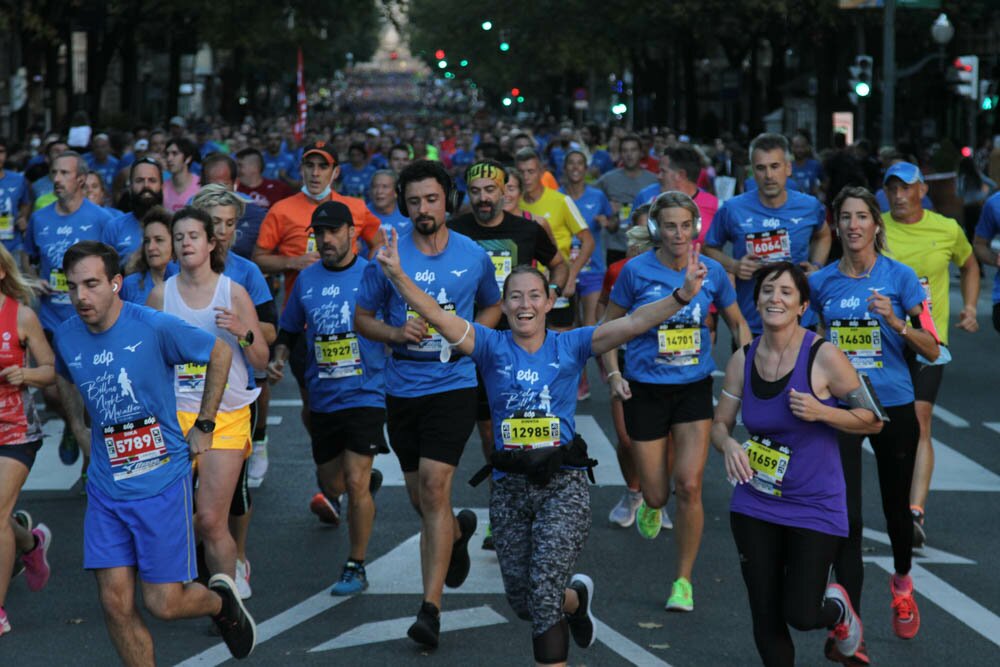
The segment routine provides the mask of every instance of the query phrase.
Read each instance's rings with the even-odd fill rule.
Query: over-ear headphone
[[[407,184],[428,178],[432,178],[442,185],[444,191],[445,209],[447,213],[453,213],[459,209],[462,202],[463,194],[455,188],[452,178],[439,162],[428,160],[418,160],[405,167],[397,179],[396,186],[397,205],[400,211],[410,218],[405,198],[405,188]],[[413,167],[420,167],[415,171]]]
[[[684,193],[677,191],[668,191],[660,194],[653,201],[648,214],[646,223],[649,234],[654,245],[659,246],[661,241],[658,217],[659,212],[667,208],[683,208],[687,211],[689,203],[699,213],[693,214],[692,225],[693,223],[692,241],[700,234],[701,215],[698,208],[691,197]]]

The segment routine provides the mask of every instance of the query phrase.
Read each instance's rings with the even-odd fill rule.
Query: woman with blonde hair
[[[7,575],[13,568],[16,552],[20,550],[29,590],[40,591],[50,578],[46,552],[51,542],[51,533],[43,523],[32,529],[30,516],[20,511],[21,521],[10,518],[22,487],[27,478],[43,439],[41,425],[28,387],[47,387],[55,382],[54,354],[45,336],[37,315],[26,305],[31,297],[31,290],[21,275],[11,254],[0,244],[0,369],[0,518],[0,594],[0,636],[10,631],[11,627],[3,606],[10,580]]]

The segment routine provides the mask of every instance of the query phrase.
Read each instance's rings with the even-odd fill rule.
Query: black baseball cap
[[[326,227],[336,229],[344,225],[354,225],[353,217],[348,206],[338,201],[327,201],[316,208],[313,212],[311,220],[311,227],[315,228]]]

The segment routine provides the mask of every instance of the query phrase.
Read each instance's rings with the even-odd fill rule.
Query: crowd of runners
[[[744,146],[726,138],[706,147],[664,127],[635,135],[619,127],[521,126],[480,116],[418,122],[381,118],[340,126],[317,124],[298,142],[285,119],[235,126],[173,117],[164,127],[103,134],[80,120],[67,135],[34,133],[18,141],[0,140],[0,480],[0,571],[23,573],[30,591],[46,587],[51,533],[18,498],[43,440],[36,395],[50,418],[65,420],[59,454],[65,465],[79,465],[87,498],[82,566],[94,571],[109,635],[124,664],[152,665],[155,650],[134,598],[138,580],[145,608],[159,619],[210,616],[235,658],[248,657],[256,642],[248,547],[255,489],[283,454],[267,442],[269,387],[291,375],[300,390],[318,486],[308,508],[325,524],[347,523],[350,549],[332,595],[357,595],[369,587],[365,565],[382,475],[372,466],[375,455],[397,456],[419,528],[423,600],[407,635],[422,646],[438,646],[443,589],[461,587],[469,572],[476,513],[451,506],[453,477],[470,435],[478,429],[491,506],[482,549],[495,549],[508,601],[529,624],[535,662],[565,665],[571,641],[586,648],[596,639],[591,607],[600,573],[574,571],[592,523],[588,476],[594,463],[574,424],[577,404],[590,398],[587,365],[609,385],[624,494],[600,515],[649,539],[672,528],[678,549],[665,609],[692,613],[704,514],[701,485],[711,445],[722,455],[733,491],[729,517],[763,664],[794,665],[790,628],[826,630],[825,657],[846,664],[869,664],[862,626],[861,442],[871,440],[895,568],[885,598],[897,637],[913,639],[921,624],[910,573],[912,554],[929,540],[925,516],[934,460],[930,417],[949,359],[949,329],[977,331],[981,265],[998,266],[1000,195],[986,201],[976,226],[934,212],[920,158],[904,151],[838,145],[816,157],[807,134],[761,134]],[[21,608],[3,606],[11,579],[0,575],[0,635],[15,629]],[[722,381],[713,384],[717,340],[731,341]],[[951,274],[958,274],[962,310],[949,312]],[[1000,281],[993,288],[993,323],[1000,331]]]

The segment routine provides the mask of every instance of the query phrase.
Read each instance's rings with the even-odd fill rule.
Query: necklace
[[[792,335],[786,344],[779,355],[779,357],[772,374],[772,378],[768,382],[776,382],[779,378],[778,373],[780,369],[780,365],[783,359],[784,354],[798,336],[797,332]]]
[[[877,254],[871,265],[865,270],[859,274],[855,274],[850,270],[849,263],[846,256],[841,259],[840,270],[850,277],[857,279],[869,279],[878,259]]]

